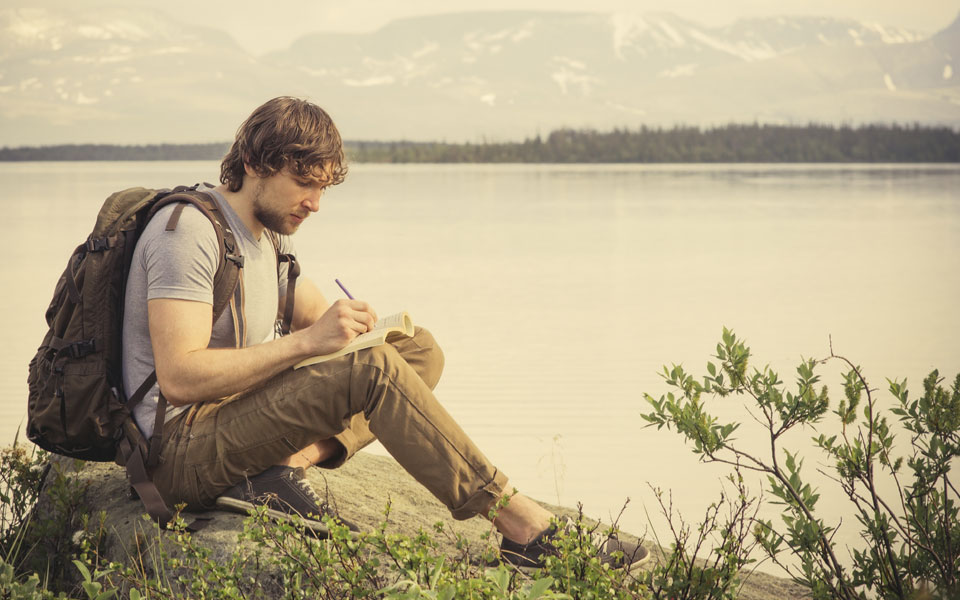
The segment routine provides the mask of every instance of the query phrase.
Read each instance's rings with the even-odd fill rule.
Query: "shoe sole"
[[[620,568],[625,569],[629,573],[633,573],[634,571],[642,569],[644,565],[645,565],[651,561],[653,553],[649,549],[643,548],[646,552],[644,556],[625,566]]]
[[[260,505],[255,505],[252,503],[228,497],[218,497],[214,505],[220,509],[247,515],[251,515]],[[329,538],[330,534],[328,527],[323,523],[319,521],[301,516],[301,521],[305,527],[311,531],[320,539],[325,539]],[[275,521],[288,522],[292,522],[292,516],[288,513],[267,507],[264,507],[268,516]],[[356,534],[351,531],[351,536],[355,538]]]
[[[627,565],[613,568],[618,570],[622,569],[628,573],[632,573],[643,568],[646,564],[650,562],[653,556],[652,552],[644,547],[646,552],[644,556]],[[504,560],[501,555],[501,559],[493,563],[488,563],[482,566],[494,568],[504,565],[509,565],[517,568],[526,573],[531,572],[544,567],[541,565],[519,565],[508,560]]]

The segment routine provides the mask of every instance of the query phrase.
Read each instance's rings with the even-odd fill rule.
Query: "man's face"
[[[289,170],[285,169],[269,177],[257,179],[254,190],[253,205],[254,216],[268,229],[280,234],[287,235],[293,234],[310,213],[318,211],[320,198],[326,185],[323,180],[317,177],[302,177],[292,174]]]

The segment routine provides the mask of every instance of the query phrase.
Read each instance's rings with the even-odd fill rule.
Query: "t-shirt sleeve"
[[[219,245],[213,224],[199,210],[187,204],[184,208],[176,228],[172,231],[166,231],[166,224],[175,206],[163,207],[149,222],[138,243],[144,249],[140,256],[146,276],[147,300],[162,298],[190,300],[213,304],[213,282],[219,259]]]

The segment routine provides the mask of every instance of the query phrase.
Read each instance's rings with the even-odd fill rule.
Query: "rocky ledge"
[[[443,505],[438,502],[391,458],[361,452],[339,470],[308,469],[308,478],[317,491],[347,519],[366,527],[374,527],[383,521],[385,506],[390,503],[389,527],[391,532],[414,535],[421,529],[430,529],[436,522],[443,522],[445,531],[479,541],[483,533],[491,530],[490,522],[479,517],[465,521],[453,520]],[[101,544],[107,560],[124,562],[135,556],[149,534],[150,524],[143,519],[144,510],[140,501],[130,499],[124,471],[116,465],[104,463],[85,463],[75,474],[86,490],[80,510],[92,514],[105,513],[105,538]],[[206,514],[214,517],[209,526],[194,535],[194,541],[210,550],[211,560],[226,561],[237,546],[237,537],[243,526],[243,515],[217,511]],[[755,572],[746,577],[738,597],[747,600],[789,600],[806,598],[805,589],[786,579]],[[436,536],[440,546],[454,556],[454,535]],[[557,514],[576,515],[576,509],[543,504]],[[54,458],[61,470],[76,469],[76,461]],[[663,556],[663,550],[646,540],[656,560]],[[185,513],[184,518],[189,522],[191,515]]]

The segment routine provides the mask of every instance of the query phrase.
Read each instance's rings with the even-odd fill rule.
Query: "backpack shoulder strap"
[[[159,198],[150,209],[144,222],[148,221],[162,208],[170,204],[176,204],[165,226],[166,231],[175,231],[184,207],[189,203],[194,206],[211,221],[217,236],[220,253],[220,262],[214,276],[213,322],[215,323],[237,293],[242,293],[240,284],[243,261],[236,239],[215,199],[209,194],[189,188],[178,188]],[[163,429],[166,411],[166,400],[161,391],[159,397],[154,428],[145,455],[140,432],[131,419],[128,424],[134,430],[127,430],[119,446],[131,486],[143,502],[149,514],[164,527],[174,518],[149,475],[150,471],[158,463],[163,437]],[[145,397],[156,381],[155,369],[127,402],[130,410]],[[208,524],[210,518],[200,517],[187,527],[192,531],[199,530]],[[242,310],[233,310],[236,331],[242,331]]]
[[[238,286],[244,261],[233,234],[215,200],[208,194],[189,188],[178,188],[172,192],[161,196],[150,209],[144,223],[148,222],[161,208],[170,204],[177,204],[165,227],[166,231],[175,231],[184,206],[189,203],[194,206],[211,221],[217,236],[220,253],[220,262],[214,276],[213,322],[215,323],[230,302]],[[155,382],[155,372],[147,377],[152,382],[148,385],[144,384],[126,401],[131,411],[143,398]],[[235,311],[234,320],[242,319],[241,311]]]
[[[220,263],[214,275],[213,322],[214,324],[237,293],[242,296],[240,282],[243,259],[233,233],[225,219],[223,214],[214,198],[206,193],[188,189],[180,189],[159,199],[150,210],[147,221],[163,207],[173,203],[177,204],[168,220],[165,229],[169,232],[175,230],[184,206],[191,204],[210,220],[216,232],[220,249]],[[166,408],[166,398],[160,393],[153,433],[150,438],[147,466],[154,467],[159,459]],[[241,310],[237,309],[233,310],[234,326],[238,334],[237,345],[242,345],[242,336],[245,329]],[[152,385],[143,390],[143,386],[136,391],[145,395]],[[155,370],[150,377],[155,378]],[[142,395],[136,401],[137,403],[142,399]]]
[[[220,250],[220,263],[214,276],[214,289],[213,320],[216,321],[229,303],[238,284],[244,260],[232,231],[215,199],[209,194],[191,189],[179,188],[157,200],[148,215],[148,220],[160,209],[170,204],[177,204],[165,227],[166,231],[175,231],[184,207],[189,203],[195,207],[210,220],[216,233]],[[235,314],[235,318],[241,318],[239,314]]]
[[[279,324],[280,334],[285,335],[289,334],[291,329],[295,303],[296,281],[300,273],[300,266],[293,254],[285,253],[281,253],[279,237],[277,233],[267,228],[266,232],[274,248],[277,261],[277,267],[278,281],[280,276],[281,265],[284,261],[288,263],[287,276],[286,299],[282,318]]]

